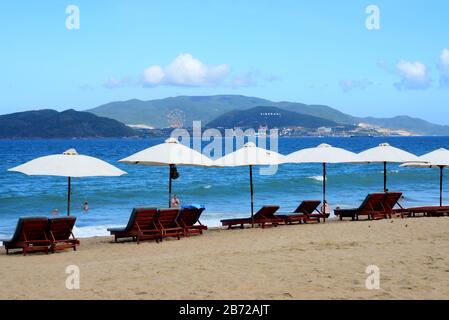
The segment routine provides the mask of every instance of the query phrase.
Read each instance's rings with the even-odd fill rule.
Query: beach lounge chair
[[[251,217],[247,218],[241,218],[229,219],[221,220],[222,226],[228,226],[228,229],[230,229],[234,226],[239,224],[242,230],[245,224],[259,224],[263,228],[270,226],[276,226],[284,222],[284,220],[275,216],[274,214],[279,208],[279,206],[271,205],[267,205],[259,209],[253,216],[253,220]]]
[[[395,214],[399,214],[403,217],[417,217],[417,214],[420,214],[422,216],[426,216],[431,217],[449,215],[449,206],[421,206],[419,207],[401,208],[393,210]]]
[[[203,230],[207,230],[207,226],[203,225],[199,219],[201,214],[206,209],[203,207],[198,208],[193,206],[190,206],[182,208],[177,220],[179,224],[184,230],[184,235],[186,236],[194,234],[202,234]]]
[[[76,247],[80,244],[79,240],[75,238],[72,231],[75,224],[76,218],[74,217],[60,217],[56,218],[49,218],[47,228],[48,237],[51,242],[51,251],[54,252],[57,250],[62,250],[66,249],[71,248],[76,252]]]
[[[401,199],[402,195],[402,193],[398,192],[386,192],[386,195],[385,206],[388,212],[389,212],[387,216],[391,219],[393,215],[396,215],[394,207],[397,205],[400,207],[399,200]]]
[[[403,194],[399,192],[384,192],[382,193],[376,193],[368,194],[364,201],[362,203],[359,208],[351,209],[337,209],[334,211],[335,215],[339,216],[340,220],[343,220],[343,218],[348,217],[352,218],[352,220],[359,220],[359,216],[367,216],[368,220],[375,219],[380,219],[384,218],[389,217],[394,213],[393,209],[399,199]]]
[[[184,235],[184,229],[180,225],[177,220],[180,213],[180,209],[176,208],[168,208],[166,209],[158,209],[159,212],[157,221],[157,225],[159,229],[162,234],[162,238],[171,237],[176,237],[179,241],[180,237]]]
[[[157,243],[162,238],[162,234],[160,230],[157,226],[158,208],[134,208],[131,214],[130,218],[126,227],[122,228],[111,228],[107,229],[114,237],[116,243],[119,238],[131,238],[139,243],[143,240],[156,240]]]
[[[48,254],[48,251],[51,243],[47,236],[46,230],[48,222],[48,218],[44,217],[26,217],[22,218],[19,218],[13,237],[8,240],[2,240],[4,246],[8,255],[11,249],[22,249],[23,255],[25,255],[29,252],[35,252],[40,251]]]
[[[322,213],[317,209],[321,202],[320,200],[304,200],[300,204],[294,211],[295,214],[285,215],[274,215],[283,220],[287,224],[291,224],[294,222],[302,223],[306,223],[310,221],[320,222],[320,219],[323,219],[323,223],[326,219],[326,215]]]

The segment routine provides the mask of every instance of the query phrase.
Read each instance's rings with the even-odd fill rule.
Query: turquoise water
[[[7,169],[43,155],[61,153],[67,149],[74,148],[80,153],[100,158],[128,172],[126,176],[102,178],[72,178],[72,214],[77,216],[76,235],[80,237],[105,234],[106,227],[126,224],[132,208],[142,206],[166,207],[168,200],[168,168],[120,164],[117,160],[161,142],[165,139],[94,139],[76,140],[0,140],[0,239],[12,235],[19,216],[43,215],[50,216],[53,209],[58,209],[62,216],[66,211],[67,179],[60,177],[31,177],[18,173],[8,172]],[[219,219],[238,216],[247,216],[250,209],[248,168],[209,168],[179,167],[180,178],[174,182],[173,188],[183,204],[204,204],[206,208],[202,218],[203,223],[213,226],[219,225]],[[254,171],[255,209],[265,204],[279,204],[282,212],[294,209],[302,199],[322,199],[322,166],[318,164],[287,164],[279,167],[276,175],[266,176],[260,175],[256,167]],[[327,198],[332,208],[357,206],[369,192],[383,191],[383,164],[334,164],[327,167]],[[449,148],[449,137],[383,137],[377,138],[362,137],[358,138],[280,138],[278,151],[284,154],[323,143],[359,152],[385,142],[413,153],[420,155],[441,147]],[[397,164],[389,164],[388,185],[390,191],[402,191],[405,196],[403,203],[407,205],[437,204],[439,200],[439,171],[432,169],[399,168]],[[83,212],[83,204],[86,200],[89,204],[89,212]]]

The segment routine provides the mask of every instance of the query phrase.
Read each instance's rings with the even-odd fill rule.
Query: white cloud
[[[182,53],[177,56],[168,66],[164,67],[157,65],[153,65],[145,69],[144,72],[142,81],[143,85],[148,86],[168,85],[175,86],[205,86],[216,85],[223,81],[227,77],[230,72],[230,68],[227,64],[213,65],[206,65],[199,60],[194,58],[190,53]]]
[[[195,58],[189,53],[181,53],[166,66],[156,65],[152,65],[145,69],[138,78],[129,76],[122,79],[121,78],[111,77],[104,83],[104,87],[111,89],[120,88],[127,86],[141,86],[145,87],[168,86],[200,87],[215,86],[220,85],[234,88],[243,87],[258,86],[260,81],[271,82],[278,81],[279,77],[272,75],[263,73],[257,70],[241,73],[231,75],[230,67],[228,64],[208,65]]]
[[[401,60],[396,66],[396,71],[400,78],[400,82],[394,84],[398,90],[422,90],[426,89],[430,87],[432,81],[429,75],[427,67],[423,63],[419,62],[412,62]]]
[[[155,85],[160,84],[165,75],[164,70],[159,66],[155,65],[148,68],[144,70],[144,82],[148,84]]]
[[[339,82],[340,86],[344,92],[347,92],[356,89],[364,90],[365,89],[373,84],[372,82],[366,79],[361,79],[363,80],[342,80]]]
[[[440,87],[445,88],[449,88],[449,50],[445,48],[446,49],[443,49],[441,54],[437,65],[440,75]]]
[[[440,60],[441,64],[447,67],[449,67],[449,49],[445,49],[447,48],[443,49],[441,54],[440,56]]]

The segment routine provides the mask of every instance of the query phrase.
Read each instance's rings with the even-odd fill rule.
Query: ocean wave
[[[225,219],[227,218],[223,216],[219,218],[209,218],[205,217],[200,219],[202,224],[203,224],[209,227],[217,227],[221,226],[221,224],[220,220]]]
[[[400,170],[396,169],[392,169],[394,170],[387,170],[387,173],[390,174],[395,174],[400,172]],[[384,172],[385,171],[381,170],[376,172],[380,173],[378,174],[383,174]]]
[[[312,179],[318,181],[323,181],[323,176],[318,176],[318,175],[316,176],[312,176],[308,177],[308,179]],[[327,181],[327,176],[326,179]]]
[[[100,236],[110,236],[110,232],[106,231],[109,228],[123,227],[123,225],[90,225],[86,226],[79,227],[75,226],[73,230],[74,235],[78,238],[86,238]],[[201,222],[209,227],[217,227],[221,226],[220,220],[225,218],[223,216],[217,217],[212,217],[202,216]]]
[[[110,234],[107,230],[108,228],[119,227],[121,226],[119,225],[100,225],[96,226],[89,226],[77,227],[75,226],[73,230],[74,235],[78,238],[87,238],[97,236],[109,236]]]

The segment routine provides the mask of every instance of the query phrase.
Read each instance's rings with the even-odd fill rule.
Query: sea
[[[126,225],[133,207],[168,207],[168,186],[169,168],[122,164],[118,160],[144,149],[163,142],[162,138],[142,139],[91,139],[37,140],[0,140],[0,239],[9,238],[14,232],[19,216],[52,216],[57,210],[59,216],[65,215],[67,204],[67,179],[63,177],[28,176],[6,170],[38,157],[61,152],[73,147],[81,154],[97,157],[127,171],[126,175],[119,177],[104,177],[72,178],[71,214],[77,217],[74,233],[79,238],[107,235],[106,228]],[[173,181],[173,193],[177,195],[183,205],[204,205],[206,209],[201,218],[202,223],[212,227],[220,225],[220,219],[249,216],[250,206],[249,172],[248,167],[220,168],[178,167],[180,177]],[[282,212],[292,212],[302,200],[322,199],[322,164],[285,164],[279,166],[275,174],[267,175],[256,166],[253,171],[255,209],[267,204],[279,205]],[[358,206],[368,193],[383,191],[383,164],[327,164],[327,199],[331,208],[348,208]],[[419,155],[444,147],[449,149],[449,137],[304,137],[298,138],[286,137],[278,139],[278,151],[286,155],[295,151],[325,143],[355,152],[359,152],[386,142],[391,145]],[[388,190],[403,192],[402,206],[435,205],[439,203],[439,169],[400,168],[398,164],[388,164]],[[88,202],[89,210],[84,210],[84,202]]]

